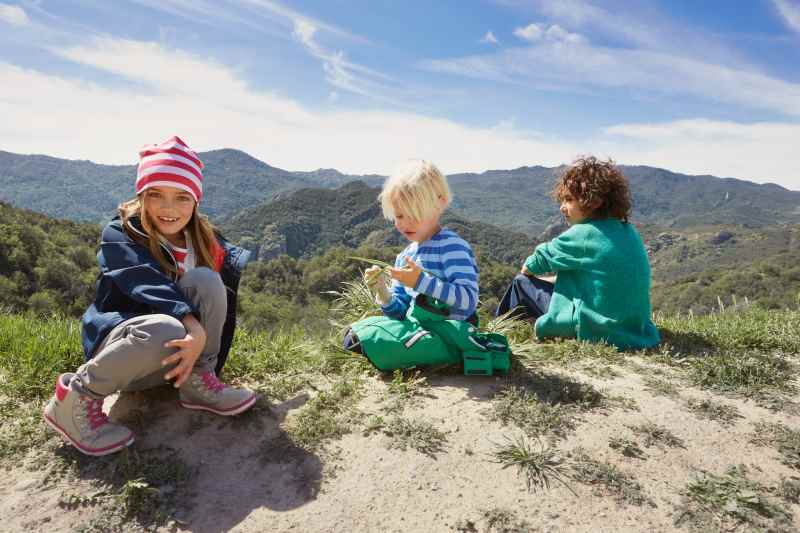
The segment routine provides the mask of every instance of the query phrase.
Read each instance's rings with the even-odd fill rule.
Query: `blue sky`
[[[302,0],[290,3],[267,0],[29,0],[0,2],[0,117],[0,149],[111,163],[134,163],[139,146],[178,134],[197,150],[237,147],[275,166],[298,171],[330,166],[349,173],[387,172],[408,157],[434,160],[446,173],[567,163],[578,154],[592,153],[628,164],[646,164],[688,173],[738,177],[800,190],[800,0],[679,0],[643,2],[584,0],[390,1]]]

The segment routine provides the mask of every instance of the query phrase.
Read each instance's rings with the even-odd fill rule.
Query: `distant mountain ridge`
[[[738,179],[709,176],[690,176],[652,167],[622,165],[622,169],[630,180],[634,203],[633,221],[675,228],[732,223],[758,227],[779,223],[800,223],[800,193],[772,184],[757,184]],[[100,221],[110,217],[118,203],[131,197],[136,169],[135,165],[119,166],[101,165],[86,161],[74,161],[39,155],[21,155],[0,151],[0,200],[50,215],[81,221]],[[510,170],[492,170],[481,173],[458,173],[448,177],[454,196],[452,210],[466,218],[536,235],[560,219],[558,208],[549,195],[558,174],[564,167],[529,166]],[[203,211],[218,223],[228,220],[242,211],[259,205],[289,191],[312,187],[336,188],[350,181],[359,180],[373,186],[381,184],[383,177],[378,175],[361,176],[344,174],[334,169],[292,172],[271,166],[239,150],[222,149],[199,153],[205,164]]]

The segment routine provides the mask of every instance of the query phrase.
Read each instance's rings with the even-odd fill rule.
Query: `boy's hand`
[[[520,273],[527,276],[533,276],[533,274],[528,270],[524,264],[523,263]]]
[[[375,296],[377,302],[381,305],[385,305],[390,301],[391,297],[387,285],[383,269],[377,266],[372,266],[365,271],[363,277],[364,280],[370,290]]]
[[[416,285],[422,273],[422,268],[409,257],[406,255],[405,260],[406,266],[402,268],[390,268],[391,277],[395,279],[405,286],[413,289]]]

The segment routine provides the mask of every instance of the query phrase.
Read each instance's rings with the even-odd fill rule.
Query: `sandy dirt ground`
[[[710,397],[708,392],[679,385],[679,397],[654,394],[644,386],[641,366],[637,372],[625,367],[616,378],[600,379],[556,368],[544,370],[589,383],[605,393],[635,400],[638,410],[609,407],[581,412],[575,428],[552,444],[565,459],[579,446],[595,459],[612,463],[635,478],[650,504],[637,505],[620,501],[606,490],[564,477],[572,491],[552,479],[549,490],[530,491],[515,469],[496,463],[493,453],[499,444],[522,433],[517,427],[492,420],[491,411],[495,393],[507,385],[509,378],[430,375],[425,393],[409,402],[402,417],[430,422],[447,436],[440,449],[424,453],[412,448],[399,449],[385,432],[363,432],[364,421],[386,406],[387,379],[367,377],[366,393],[357,406],[364,416],[349,433],[311,452],[298,447],[287,437],[285,426],[310,398],[305,392],[281,403],[264,402],[248,415],[227,419],[180,409],[174,391],[128,394],[106,400],[112,417],[132,425],[137,432],[136,450],[173,449],[189,467],[189,478],[181,487],[172,525],[160,527],[201,532],[387,532],[418,533],[468,531],[676,531],[683,491],[693,471],[703,470],[720,475],[731,465],[746,465],[749,478],[769,487],[800,473],[781,463],[775,449],[750,442],[755,421],[777,422],[800,428],[800,416],[767,410],[747,399],[715,396],[716,401],[737,407],[742,416],[730,426],[698,418],[684,407],[686,399]],[[75,452],[54,438],[45,450],[40,450],[6,472],[0,485],[0,531],[81,531],[108,508],[91,505],[63,506],[64,493],[92,494],[97,491],[96,479],[55,475],[46,458]],[[627,427],[649,421],[665,427],[683,441],[683,447],[643,447],[645,458],[627,458],[609,446],[610,437],[637,438]],[[800,505],[782,502],[793,516],[781,531],[800,530]]]

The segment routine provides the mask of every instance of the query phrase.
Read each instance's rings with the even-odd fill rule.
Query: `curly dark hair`
[[[565,172],[559,178],[552,193],[553,198],[560,203],[565,197],[569,196],[576,200],[585,209],[590,209],[593,204],[600,202],[598,207],[592,211],[591,218],[598,219],[617,218],[626,223],[631,213],[632,203],[628,180],[612,160],[602,161],[593,156],[579,156]]]

